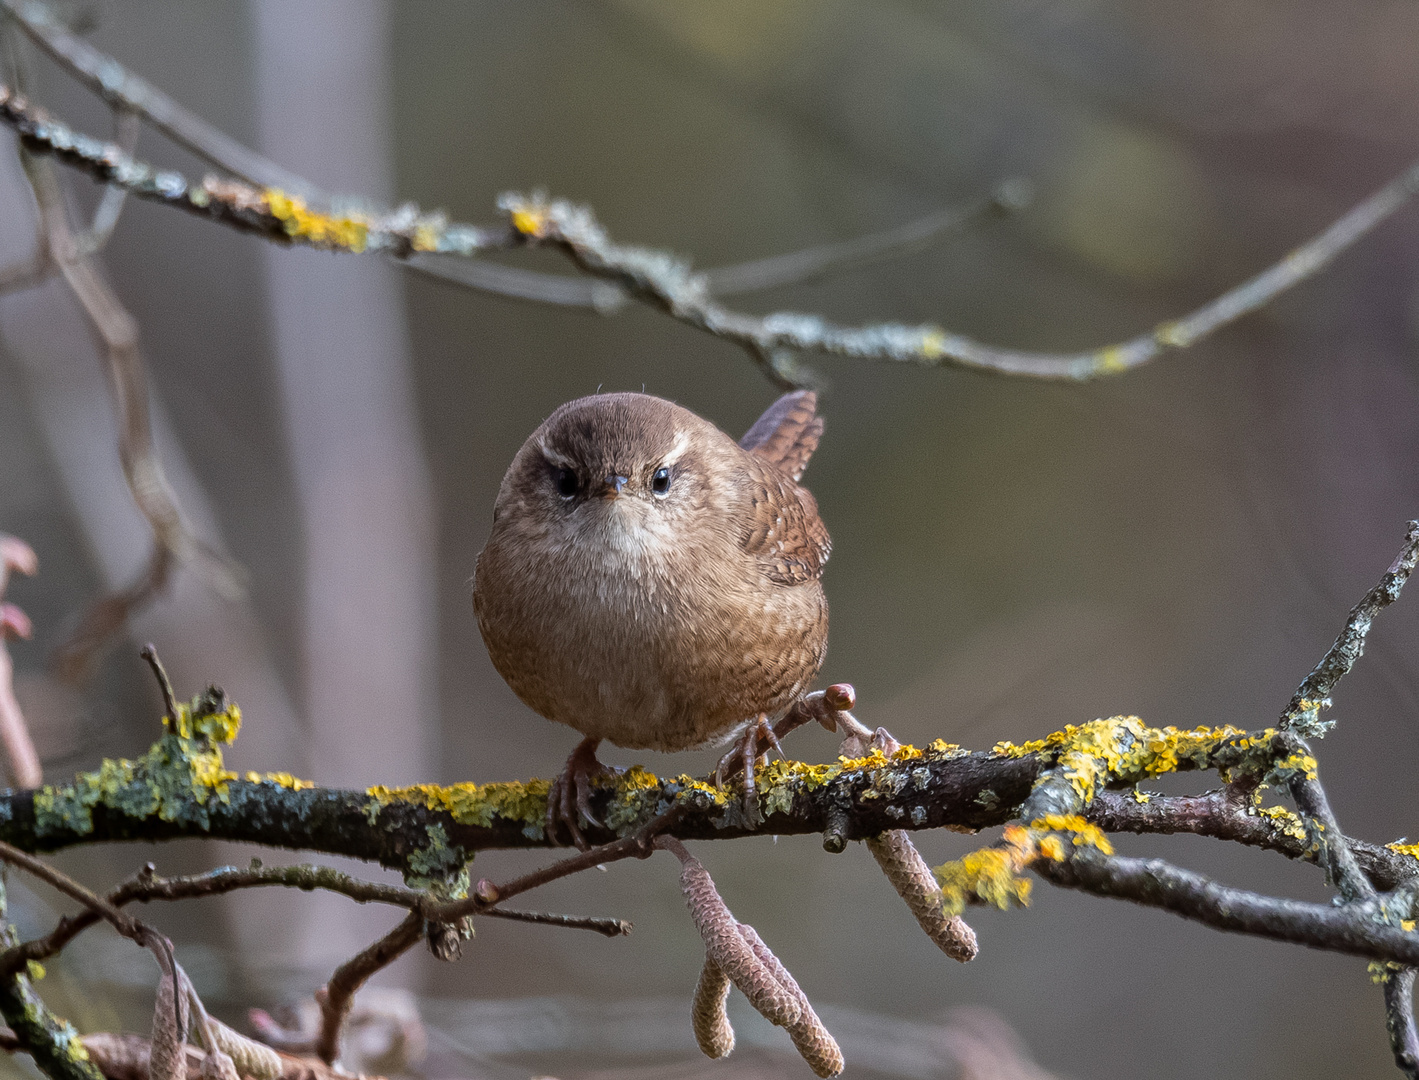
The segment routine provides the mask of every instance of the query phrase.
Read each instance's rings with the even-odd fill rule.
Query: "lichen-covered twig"
[[[1170,864],[1160,859],[1127,858],[1086,849],[1074,849],[1058,861],[1047,855],[1035,857],[1030,867],[1054,885],[1159,908],[1218,929],[1412,966],[1419,962],[1419,933],[1381,923],[1365,905],[1333,906],[1265,896],[1250,891],[1225,886],[1205,876]]]
[[[1311,276],[1407,202],[1419,188],[1418,161],[1393,182],[1357,206],[1322,233],[1267,270],[1192,313],[1128,341],[1080,354],[1056,354],[999,349],[930,325],[912,327],[888,323],[846,328],[815,315],[783,312],[757,318],[715,304],[703,274],[693,273],[687,264],[665,253],[613,243],[588,209],[564,201],[510,194],[499,200],[518,232],[530,242],[559,247],[585,272],[617,282],[633,296],[655,306],[683,322],[744,346],[760,362],[782,350],[817,351],[859,358],[917,363],[931,366],[956,365],[1012,375],[1078,381],[1124,372],[1154,359],[1167,350],[1185,347],[1270,301],[1280,293]]]
[[[48,55],[111,105],[119,119],[141,116],[173,140],[225,172],[255,186],[284,191],[325,212],[359,200],[334,197],[226,135],[65,28],[46,5],[32,0],[0,0],[0,7]],[[1030,202],[1029,183],[1015,179],[1002,184],[989,196],[958,210],[941,211],[876,234],[709,271],[709,289],[716,296],[750,292],[801,282],[916,248],[993,211],[1015,212]],[[610,312],[620,308],[627,297],[617,286],[603,282],[508,267],[465,257],[417,252],[408,256],[407,265],[418,272],[480,290],[524,300]],[[132,149],[121,137],[117,140],[131,155]]]
[[[1086,820],[1108,833],[1172,834],[1189,833],[1273,851],[1293,859],[1319,864],[1322,852],[1309,839],[1302,818],[1280,806],[1265,806],[1237,797],[1231,788],[1222,788],[1194,796],[1173,796],[1154,794],[1101,791],[1083,813]],[[1419,859],[1398,849],[1405,845],[1387,847],[1346,837],[1347,846],[1372,884],[1380,891],[1391,891],[1419,880]]]
[[[1320,713],[1331,706],[1330,695],[1336,685],[1351,669],[1363,653],[1365,641],[1374,619],[1382,609],[1397,600],[1403,587],[1419,560],[1419,521],[1411,521],[1401,551],[1381,579],[1353,608],[1342,630],[1326,654],[1300,685],[1279,720],[1278,727],[1293,729],[1304,738],[1322,736],[1333,722],[1320,720]]]
[[[414,207],[386,214],[352,209],[328,213],[285,188],[210,180],[194,187],[177,173],[154,171],[112,147],[75,133],[38,112],[8,88],[0,87],[0,119],[19,131],[28,148],[54,154],[68,164],[142,198],[163,202],[272,239],[350,251],[381,250],[400,258],[419,257],[423,272],[441,274],[437,256],[469,256],[522,242],[558,246],[586,273],[609,282],[682,322],[738,344],[778,382],[792,381],[795,350],[936,366],[951,365],[1032,378],[1080,381],[1129,371],[1172,349],[1185,348],[1272,300],[1282,292],[1311,277],[1403,205],[1419,190],[1419,162],[1272,267],[1195,311],[1127,341],[1072,355],[990,347],[939,327],[878,323],[849,328],[815,315],[784,311],[755,317],[716,304],[710,279],[668,253],[613,243],[588,210],[564,201],[510,194],[501,200],[512,227],[451,226],[441,215],[420,214]],[[560,303],[571,296],[563,286],[540,291],[524,276],[506,291],[513,295]],[[499,277],[496,268],[485,268],[481,282],[461,273],[447,275],[469,285],[490,284]],[[584,303],[606,309],[606,299],[588,290]],[[13,11],[20,0],[0,0]]]
[[[13,686],[13,665],[6,642],[15,638],[28,639],[32,633],[31,622],[20,608],[4,600],[10,575],[17,571],[31,577],[38,570],[38,560],[33,550],[20,539],[0,534],[0,738],[11,775],[18,787],[35,787],[42,783],[42,768]]]
[[[1359,866],[1355,856],[1330,806],[1328,798],[1313,767],[1297,769],[1287,786],[1309,833],[1311,845],[1319,850],[1320,860],[1330,879],[1339,889],[1342,899],[1348,902],[1373,899],[1376,891]],[[1288,758],[1296,757],[1313,762],[1307,744],[1288,732],[1276,738],[1277,747],[1288,751]]]
[[[342,1029],[352,1007],[355,993],[374,974],[396,960],[421,939],[424,932],[424,917],[412,911],[394,930],[340,966],[317,996],[321,1011],[321,1026],[314,1045],[315,1052],[325,1063],[334,1064],[338,1058]]]

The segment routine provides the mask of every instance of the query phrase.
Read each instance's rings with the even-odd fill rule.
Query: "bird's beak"
[[[614,499],[619,496],[623,487],[628,483],[628,477],[617,474],[612,474],[605,477],[601,494],[605,497]]]

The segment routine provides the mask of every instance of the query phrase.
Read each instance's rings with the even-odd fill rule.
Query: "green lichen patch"
[[[240,728],[240,709],[214,687],[187,704],[178,705],[176,718],[164,717],[164,734],[145,755],[135,760],[105,759],[96,771],[79,774],[70,785],[47,785],[34,795],[35,837],[68,832],[84,835],[93,831],[93,810],[100,806],[138,820],[151,818],[209,828],[209,800],[228,801],[228,782],[237,776],[225,768],[220,747],[233,741]]]
[[[664,792],[664,785],[658,777],[640,765],[634,765],[617,778],[615,790],[607,805],[603,819],[607,826],[618,833],[633,829],[656,814]]]
[[[407,859],[406,883],[413,888],[432,889],[436,883],[460,882],[466,896],[467,878],[466,865],[469,858],[462,847],[450,844],[446,830],[440,822],[425,826],[428,844],[411,852]],[[447,883],[440,888],[448,888]]]

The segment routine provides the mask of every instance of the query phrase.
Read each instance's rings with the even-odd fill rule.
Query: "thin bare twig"
[[[98,651],[137,609],[150,601],[164,586],[177,562],[192,561],[217,590],[228,596],[241,594],[241,570],[194,538],[154,450],[148,406],[146,370],[137,342],[137,325],[86,255],[71,228],[53,164],[22,150],[22,158],[38,203],[48,251],[103,343],[119,424],[119,457],[135,503],[152,530],[155,547],[147,567],[133,584],[96,602],[55,658],[62,675],[78,680],[88,672]]]
[[[154,952],[160,961],[172,962],[172,948],[170,943],[154,930],[121,910],[107,899],[99,896],[55,867],[7,843],[0,842],[0,861],[24,870],[77,902],[111,925],[120,934]],[[11,946],[0,954],[0,975],[9,976],[22,968],[31,960],[38,959],[46,946],[46,938]]]
[[[629,935],[634,925],[627,920],[605,917],[581,916],[543,912],[505,909],[494,907],[480,912],[483,916],[530,923],[568,928],[589,930],[610,938]]]
[[[1336,685],[1353,667],[1363,653],[1365,641],[1374,619],[1382,609],[1395,601],[1419,560],[1419,521],[1411,521],[1401,551],[1381,579],[1352,609],[1342,630],[1329,650],[1298,688],[1278,722],[1279,727],[1292,729],[1303,737],[1321,737],[1332,723],[1320,720],[1320,712],[1331,706],[1330,695]]]
[[[116,227],[129,194],[123,186],[111,184],[106,186],[88,229],[76,239],[78,250],[85,255],[94,255],[105,247]],[[131,156],[136,150],[141,133],[141,115],[123,104],[114,105],[114,143],[126,154]]]
[[[317,996],[322,1016],[321,1026],[315,1042],[315,1052],[326,1063],[333,1064],[339,1056],[341,1033],[352,1006],[355,993],[375,973],[390,964],[420,940],[424,932],[424,919],[418,912],[411,912],[394,930],[339,967]]]
[[[180,714],[172,684],[153,644],[148,642],[140,652],[141,658],[149,665],[159,686],[164,702],[167,717],[171,725],[177,724]]]
[[[994,212],[1005,213],[1022,210],[1032,201],[1029,182],[1016,179],[1003,182],[988,196],[958,208],[937,211],[914,220],[872,234],[743,263],[706,270],[703,275],[709,296],[724,297],[807,283],[825,276],[918,250],[948,234],[956,232]]]
[[[634,835],[574,855],[501,885],[485,880],[479,882],[473,894],[466,899],[447,902],[434,910],[430,917],[437,921],[454,922],[466,915],[487,914],[493,906],[522,893],[579,872],[630,857],[647,858],[653,851],[655,838],[674,825],[690,808],[691,799],[682,798],[664,812],[656,816]]]
[[[1037,856],[1029,866],[1054,885],[1162,909],[1220,930],[1304,945],[1313,948],[1413,966],[1419,962],[1419,934],[1382,923],[1368,905],[1332,906],[1266,896],[1246,890],[1225,886],[1203,875],[1172,865],[1161,859],[1140,859],[1106,854],[1085,846],[1067,849],[1059,861],[1047,855]]]

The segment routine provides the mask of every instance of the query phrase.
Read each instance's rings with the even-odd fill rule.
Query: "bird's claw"
[[[716,785],[722,787],[737,773],[742,771],[744,788],[743,809],[745,817],[751,826],[759,822],[755,774],[755,767],[768,758],[764,745],[771,746],[780,756],[784,756],[777,732],[764,714],[760,714],[755,720],[750,722],[731,750],[724,755],[718,764],[715,775]]]
[[[619,771],[602,764],[595,755],[600,739],[585,738],[572,752],[562,773],[554,780],[549,791],[545,823],[546,836],[554,844],[558,843],[563,827],[574,845],[585,852],[590,846],[582,833],[579,818],[597,829],[604,827],[592,812],[591,799],[594,782],[599,776],[614,775]]]

